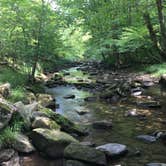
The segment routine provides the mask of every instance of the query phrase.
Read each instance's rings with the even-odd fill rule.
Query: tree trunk
[[[163,0],[156,0],[156,2],[158,13],[158,17],[160,26],[161,40],[161,47],[164,52],[166,52],[166,29],[164,17],[163,10]]]
[[[162,58],[166,59],[166,54],[162,51],[158,45],[158,42],[156,34],[154,30],[153,25],[152,25],[150,16],[148,12],[147,12],[143,14],[144,18],[147,28],[149,32],[150,37],[153,44],[154,48],[158,51]]]

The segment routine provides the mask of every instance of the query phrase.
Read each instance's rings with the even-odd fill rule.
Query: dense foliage
[[[144,63],[159,62],[166,59],[166,25],[165,21],[166,5],[166,0],[92,0],[11,0],[0,0],[0,58],[9,62],[19,68],[24,69],[30,74],[32,79],[34,78],[36,70],[40,66],[55,62],[63,58],[73,59],[72,60],[85,58],[88,59],[103,60],[117,66],[127,63],[139,62]]]

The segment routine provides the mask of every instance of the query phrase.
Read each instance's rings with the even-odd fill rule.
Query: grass
[[[10,101],[15,102],[21,100],[25,97],[25,93],[24,86],[25,86],[27,82],[27,77],[28,79],[27,75],[24,74],[16,70],[13,70],[12,68],[5,66],[0,66],[0,84],[7,83],[7,82],[10,83],[11,87],[11,95],[9,99]]]
[[[158,77],[162,75],[162,74],[166,74],[166,63],[161,63],[163,64],[156,64],[149,66],[145,67],[145,72],[153,75]]]

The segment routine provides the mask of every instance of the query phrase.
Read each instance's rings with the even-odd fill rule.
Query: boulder
[[[33,129],[38,128],[43,128],[52,129],[59,130],[60,128],[60,126],[54,121],[49,118],[45,117],[35,117],[34,122],[33,120],[32,127]]]
[[[14,142],[13,145],[12,145],[15,150],[22,153],[30,153],[34,151],[35,151],[35,149],[29,140],[27,136],[26,138],[26,136],[22,134],[18,134],[17,137],[16,137]]]
[[[143,87],[146,88],[153,86],[154,86],[154,82],[149,80],[150,81],[143,81],[142,84]]]
[[[145,142],[150,143],[156,142],[157,138],[156,140],[156,137],[148,135],[140,135],[136,137],[136,138]]]
[[[50,118],[55,121],[55,122],[61,126],[61,130],[66,132],[70,134],[75,134],[79,136],[84,136],[88,135],[88,133],[86,129],[87,128],[85,128],[82,126],[76,124],[71,121],[65,117],[61,115],[56,113],[49,109],[47,109],[43,108],[45,109],[40,109],[40,111],[44,113]]]
[[[14,156],[7,161],[5,161],[1,163],[0,164],[2,166],[21,166],[20,163],[20,159],[17,153],[15,153]]]
[[[99,146],[95,148],[105,153],[106,155],[107,156],[111,158],[115,157],[119,157],[125,154],[128,150],[127,151],[127,146],[125,145],[114,143],[108,143],[110,144],[106,144],[101,146]]]
[[[0,85],[0,95],[4,97],[5,98],[9,97],[11,93],[11,91],[10,87],[11,87],[9,83],[5,83],[5,84]]]
[[[29,93],[26,93],[26,98],[22,101],[26,104],[30,104],[37,100],[35,94],[31,92],[27,92]]]
[[[65,158],[69,159],[76,160],[87,163],[91,165],[100,166],[105,166],[107,165],[106,158],[104,153],[96,149],[86,146],[79,144],[71,143],[73,144],[71,144],[65,148],[64,154]]]
[[[10,103],[8,102],[4,99],[0,98],[0,130],[7,126],[12,117],[13,113],[16,111],[16,107],[15,107]]]
[[[37,100],[40,105],[44,107],[49,107],[50,109],[50,107],[54,109],[56,107],[55,104],[55,100],[51,95],[47,94],[37,94]]]
[[[59,158],[63,157],[63,153],[65,148],[71,143],[75,142],[77,143],[78,141],[74,138],[68,134],[60,131],[58,130],[53,130],[38,128],[33,130],[31,135],[32,141],[34,145],[37,149],[48,157],[53,158]]]
[[[73,160],[67,160],[65,164],[65,166],[90,166],[90,165],[79,161]]]
[[[166,166],[166,162],[165,164],[163,163],[149,163],[144,166]]]
[[[3,149],[5,150],[1,150],[0,153],[0,163],[5,162],[9,160],[15,155],[15,151],[12,149]]]
[[[31,120],[33,117],[33,113],[37,111],[38,109],[38,103],[36,102],[30,103],[32,104],[24,105],[21,101],[19,102],[18,102],[14,104],[17,109],[18,109],[18,112],[20,115],[24,120],[25,124],[27,127],[31,127]]]
[[[97,121],[92,124],[93,128],[98,129],[107,129],[112,128],[112,121],[110,120],[111,121],[103,120],[101,121]]]

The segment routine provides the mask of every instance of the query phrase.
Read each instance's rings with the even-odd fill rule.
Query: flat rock
[[[156,142],[157,138],[156,140],[156,137],[148,135],[140,135],[136,137],[136,138],[145,142],[150,143]]]
[[[5,162],[9,160],[15,155],[15,151],[12,149],[3,149],[5,150],[1,150],[0,153],[0,163]]]
[[[101,166],[105,166],[107,165],[106,160],[106,158],[104,153],[96,149],[86,146],[79,144],[71,144],[65,148],[64,154],[65,158],[69,159],[76,160],[87,163],[92,165]]]
[[[109,157],[119,157],[123,155],[127,152],[127,146],[125,145],[114,143],[108,143],[110,144],[106,144],[101,146],[99,146],[95,148],[103,152]]]
[[[47,157],[54,158],[58,158],[63,157],[64,149],[71,143],[78,143],[78,141],[70,135],[61,131],[57,130],[53,130],[47,129],[38,128],[33,130],[31,135],[32,141],[34,145],[40,152],[44,153]]]
[[[166,162],[165,164],[163,163],[149,163],[144,166],[166,166]]]
[[[154,82],[152,81],[143,81],[142,83],[143,87],[147,88],[153,86],[154,86]]]
[[[112,121],[103,120],[101,121],[97,121],[92,124],[93,128],[98,129],[107,129],[112,128]]]
[[[29,140],[28,137],[22,134],[18,134],[15,140],[13,145],[12,145],[15,150],[22,153],[30,153],[36,150],[35,149],[34,147]]]
[[[148,101],[146,102],[138,102],[137,105],[144,108],[155,108],[153,109],[157,108],[161,108],[161,106],[160,102],[156,101]]]

